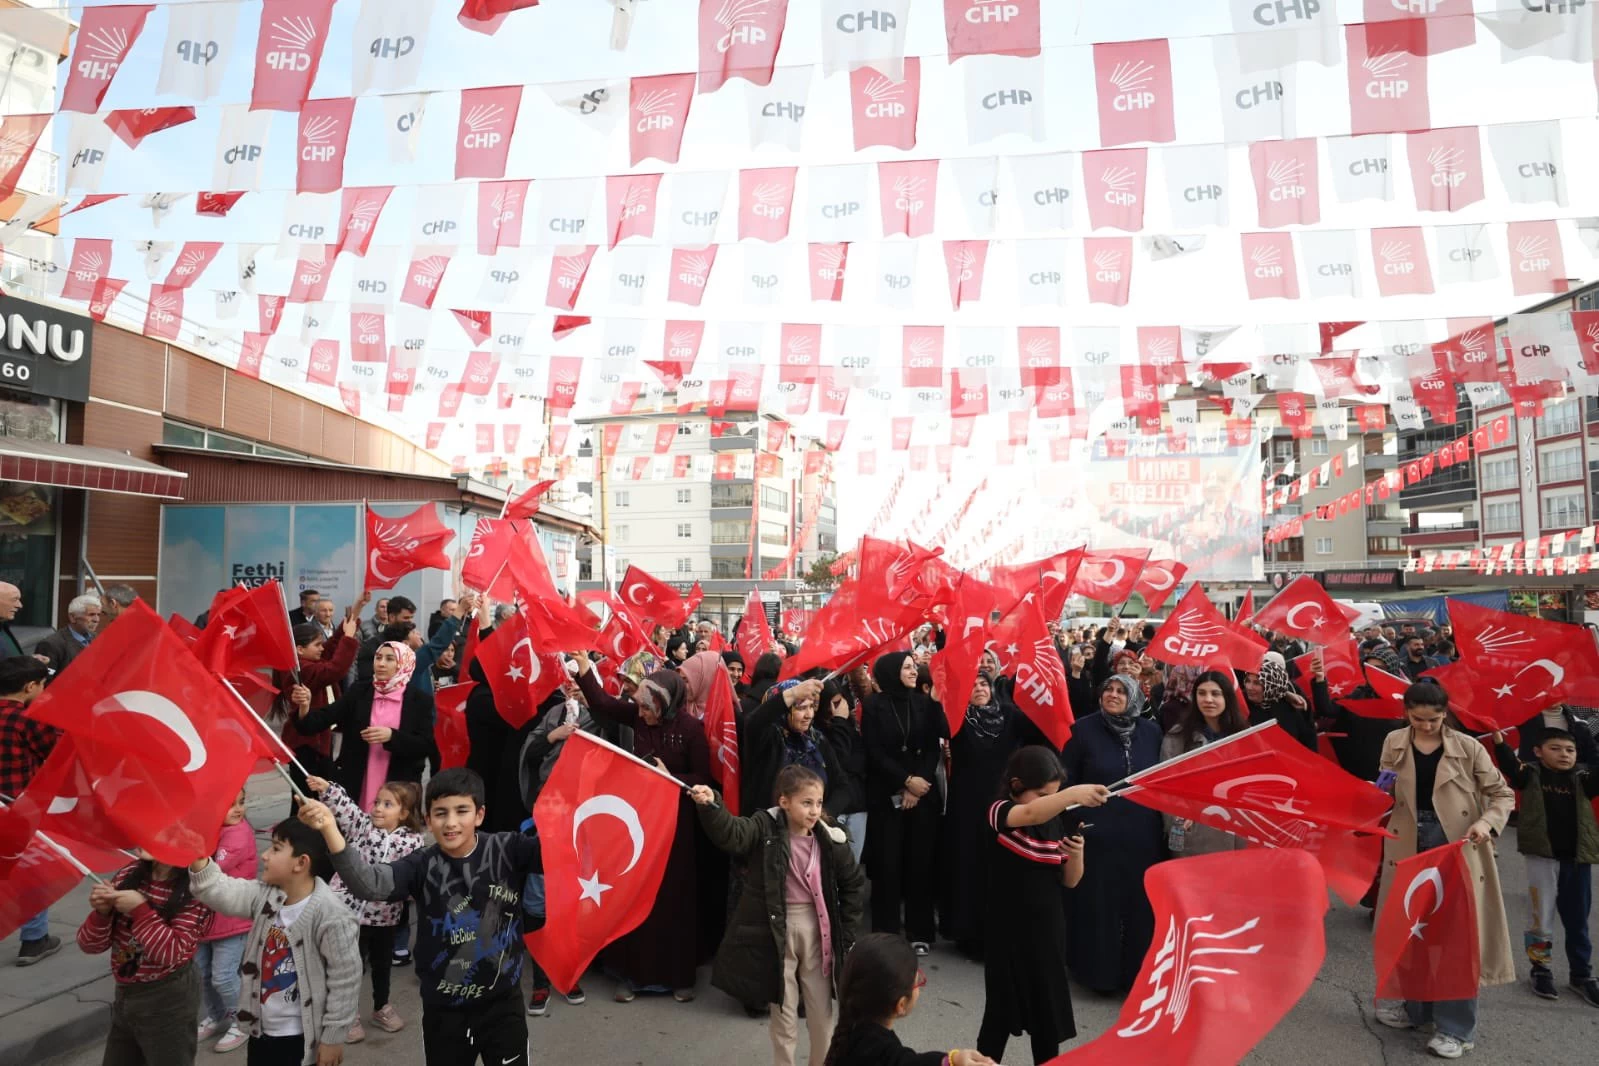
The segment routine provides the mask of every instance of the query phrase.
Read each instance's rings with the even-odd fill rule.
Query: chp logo
[[[842,281],[845,275],[847,254],[847,245],[826,245],[814,249],[813,256],[814,269],[817,278],[830,284]]]
[[[1106,249],[1095,253],[1092,260],[1095,273],[1095,280],[1108,283],[1116,283],[1122,280],[1123,255],[1122,251]]]
[[[311,51],[318,37],[318,30],[312,19],[306,16],[293,16],[274,20],[269,29],[269,40],[273,48],[264,55],[263,60],[272,70],[303,73],[308,72],[312,64]]]
[[[1284,272],[1281,249],[1268,245],[1259,245],[1253,249],[1250,255],[1252,275],[1261,279],[1276,279],[1282,277]]]
[[[491,200],[489,225],[494,229],[498,230],[516,220],[521,203],[522,194],[519,189],[507,187],[499,190]]]
[[[1151,109],[1155,106],[1155,95],[1149,88],[1154,79],[1155,69],[1151,64],[1140,60],[1118,62],[1107,78],[1115,92],[1110,103],[1115,110],[1126,112]]]
[[[750,210],[752,215],[777,221],[787,215],[793,192],[793,185],[781,182],[761,182],[752,189]]]
[[[682,256],[676,279],[683,284],[698,288],[704,288],[708,282],[708,277],[713,261],[712,257],[703,251]]]
[[[895,208],[913,217],[926,208],[925,194],[927,183],[926,179],[918,177],[902,177],[895,180],[892,186]]]
[[[503,138],[499,128],[505,117],[505,109],[497,104],[478,104],[469,108],[462,118],[463,133],[460,146],[465,150],[485,150],[497,147]]]
[[[592,252],[586,251],[579,254],[557,255],[554,261],[555,283],[558,288],[569,291],[575,291],[580,285],[589,267]]]
[[[108,82],[113,78],[132,43],[132,39],[127,29],[119,26],[102,26],[88,32],[82,46],[83,58],[78,61],[74,69],[75,75],[90,81]]]
[[[835,21],[835,25],[839,32],[851,34],[869,32],[890,33],[898,28],[897,18],[891,11],[877,9],[841,13]]]
[[[1137,203],[1139,198],[1137,193],[1132,190],[1138,185],[1138,173],[1131,168],[1124,166],[1112,166],[1104,170],[1099,177],[1104,189],[1103,198],[1106,203],[1116,206],[1131,206]]]
[[[1264,940],[1256,931],[1261,919],[1253,918],[1230,930],[1216,930],[1214,914],[1185,918],[1180,928],[1175,914],[1169,918],[1167,932],[1147,982],[1147,994],[1140,1002],[1141,1012],[1134,1021],[1116,1030],[1118,1038],[1137,1038],[1148,1034],[1164,1023],[1173,1034],[1180,1030],[1193,1003],[1193,992],[1199,985],[1215,985],[1221,978],[1238,976],[1240,971],[1224,963],[1224,956],[1258,956],[1265,948]]]
[[[974,271],[978,261],[977,255],[969,249],[961,248],[950,255],[950,268],[954,280],[958,282],[966,282],[972,280],[974,276]]]
[[[1297,159],[1285,159],[1274,160],[1266,169],[1266,177],[1269,184],[1268,199],[1274,202],[1302,199],[1307,195],[1307,188],[1302,182],[1305,171],[1305,164]]]
[[[340,127],[339,120],[327,114],[314,117],[307,121],[301,131],[302,144],[299,157],[305,162],[325,163],[331,161],[337,153],[338,149],[335,143]]]
[[[1224,631],[1221,623],[1208,617],[1198,608],[1191,607],[1182,611],[1175,619],[1176,629],[1174,633],[1162,637],[1161,642],[1164,649],[1172,655],[1193,659],[1203,659],[1213,656],[1220,651],[1219,639]]]
[[[767,10],[770,0],[724,0],[712,19],[726,31],[716,42],[717,52],[725,54],[738,45],[752,45],[763,44],[769,40],[769,34],[761,23],[770,14]]]
[[[635,130],[640,133],[668,130],[676,124],[672,112],[677,108],[678,92],[672,89],[654,89],[642,93],[632,106],[636,116]]]
[[[1171,336],[1161,335],[1149,339],[1145,346],[1145,353],[1146,365],[1155,368],[1168,368],[1176,364],[1177,344]]]
[[[862,113],[866,119],[896,119],[904,117],[907,111],[903,98],[905,82],[895,82],[879,74],[875,74],[866,81],[861,91],[864,98]]]
[[[1529,235],[1520,238],[1514,246],[1517,258],[1516,271],[1526,273],[1542,273],[1548,271],[1552,263],[1550,252],[1551,243],[1546,237]]]
[[[1397,277],[1408,276],[1416,270],[1413,260],[1413,248],[1410,242],[1402,240],[1388,240],[1379,246],[1378,253],[1382,273],[1389,276]]]
[[[1468,180],[1470,175],[1466,169],[1467,155],[1463,148],[1452,145],[1440,145],[1429,151],[1426,161],[1431,170],[1428,181],[1435,187],[1454,189],[1458,188]]]
[[[1400,100],[1410,91],[1410,83],[1405,77],[1409,65],[1407,54],[1397,49],[1385,49],[1368,55],[1362,64],[1368,79],[1364,88],[1365,95],[1372,100]]]

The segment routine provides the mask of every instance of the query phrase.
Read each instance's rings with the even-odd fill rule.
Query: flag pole
[[[55,852],[76,869],[102,887],[110,887],[104,880],[88,868],[67,849],[42,832],[35,832],[37,839]]]
[[[288,623],[288,616],[289,610],[286,595],[286,587],[281,580],[276,580],[280,591],[280,600],[284,606],[283,617],[290,638],[289,643],[292,649],[295,645],[293,634],[293,626]],[[295,683],[300,685],[300,678],[298,666],[298,658],[296,654],[296,662],[290,671]]]
[[[221,683],[233,694],[240,704],[283,752],[292,764],[308,777],[312,775],[299,761],[283,741],[237,691],[228,679],[218,676]],[[281,771],[282,763],[274,759],[274,764]],[[300,792],[296,786],[295,791]]]
[[[1157,771],[1168,771],[1172,766],[1202,753],[1212,753],[1217,749],[1277,726],[1278,722],[1273,719],[1210,744],[1203,745],[1195,749],[1159,763],[1147,769],[1133,774],[1109,786],[1109,791],[1115,794],[1119,794],[1135,786],[1137,781]],[[1065,810],[1079,809],[1082,805],[1070,805]]]
[[[657,766],[647,762],[636,755],[598,736],[584,732],[580,730],[572,735],[571,740],[581,737],[585,740],[599,745],[671,781],[681,789],[687,791],[689,786],[673,775]]]
[[[499,518],[504,519],[508,511],[509,505],[513,498],[514,494],[514,489],[516,482],[512,481],[506,490],[506,497],[502,504],[502,508]]]

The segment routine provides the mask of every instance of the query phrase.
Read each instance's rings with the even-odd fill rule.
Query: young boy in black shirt
[[[528,872],[543,872],[537,839],[517,833],[477,833],[485,814],[483,781],[474,771],[455,767],[429,779],[424,801],[427,824],[436,842],[389,864],[368,864],[354,848],[347,848],[331,813],[318,801],[304,801],[299,817],[324,834],[336,872],[357,899],[393,901],[416,898],[420,912],[414,958],[422,989],[424,1054],[427,1066],[472,1066],[480,1059],[490,1066],[529,1066],[527,1031],[519,990],[524,955],[521,896]]]

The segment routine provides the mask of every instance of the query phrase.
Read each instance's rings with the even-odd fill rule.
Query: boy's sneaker
[[[529,998],[527,1013],[531,1016],[541,1017],[547,1014],[551,993],[550,988],[535,988]]]
[[[930,953],[930,946],[927,942],[917,941],[913,941],[912,946],[914,953],[917,957],[927,957]]]
[[[1378,1006],[1375,1012],[1375,1018],[1381,1024],[1388,1027],[1398,1029],[1411,1029],[1415,1026],[1403,1004]]]
[[[586,996],[581,986],[574,986],[571,990],[565,994],[565,999],[570,1005],[577,1006],[583,1005],[586,1001]]]
[[[215,1036],[223,1031],[224,1023],[212,1017],[207,1017],[198,1023],[197,1036],[197,1042],[202,1042]]]
[[[411,953],[408,948],[398,947],[393,950],[391,958],[391,965],[395,967],[401,967],[408,966],[411,961]]]
[[[224,1053],[229,1052],[245,1045],[250,1039],[248,1034],[240,1029],[235,1025],[230,1025],[226,1032],[213,1048],[216,1053]]]
[[[372,1014],[371,1019],[380,1029],[390,1033],[398,1032],[403,1029],[405,1025],[404,1021],[397,1013],[390,1003],[386,1005]]]
[[[1534,968],[1531,973],[1531,983],[1534,994],[1541,998],[1549,1000],[1557,1000],[1559,996],[1551,970],[1540,968]]]
[[[365,1032],[361,1023],[358,1018],[350,1027],[347,1031],[346,1043],[349,1044],[359,1043],[365,1039]]]
[[[1474,1043],[1467,1041],[1463,1041],[1455,1037],[1441,1033],[1434,1036],[1428,1043],[1427,1048],[1431,1053],[1438,1057],[1448,1059],[1459,1059],[1465,1052],[1474,1049]]]
[[[16,966],[30,966],[58,952],[62,946],[62,939],[52,934],[36,940],[23,942],[20,946],[16,962]]]
[[[1591,977],[1583,980],[1572,980],[1569,985],[1579,996],[1583,1001],[1592,1006],[1599,1007],[1599,979]]]

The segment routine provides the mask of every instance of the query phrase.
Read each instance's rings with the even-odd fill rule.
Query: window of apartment
[[[762,544],[782,546],[788,544],[788,532],[785,524],[762,521],[760,525],[760,539]]]
[[[676,502],[680,505],[686,505],[693,503],[693,494],[691,488],[678,488],[676,491]]]
[[[685,436],[692,435],[694,428],[692,424],[688,422],[679,422],[676,432],[678,436]]]
[[[716,579],[740,579],[744,577],[745,559],[712,558],[711,563],[711,578]]]
[[[1321,555],[1333,555],[1334,547],[1333,537],[1317,537],[1314,541],[1314,549],[1316,554]]]
[[[766,508],[787,509],[789,505],[789,495],[787,491],[768,486],[761,486],[761,507]]]
[[[626,490],[616,490],[613,495],[614,505],[619,508],[626,508],[630,506],[630,491]]]
[[[1395,537],[1367,537],[1368,554],[1392,554],[1401,553],[1405,550],[1401,538]]]
[[[630,539],[630,527],[624,524],[614,526],[615,538],[618,543],[627,543]]]
[[[1324,437],[1313,437],[1310,441],[1310,454],[1316,456],[1327,456],[1329,453],[1329,441]]]
[[[711,523],[711,544],[741,544],[749,542],[750,526],[748,520],[742,521],[719,521]]]
[[[1572,443],[1541,453],[1539,457],[1539,471],[1540,481],[1546,483],[1578,480],[1582,478],[1582,448],[1580,443]]]
[[[1545,494],[1542,500],[1543,527],[1547,529],[1560,530],[1581,527],[1585,522],[1586,516],[1585,493],[1584,489],[1574,489]]]
[[[712,507],[747,507],[753,504],[754,495],[753,485],[747,484],[739,485],[712,484]]]
[[[1580,431],[1581,413],[1576,397],[1545,404],[1544,414],[1535,419],[1535,431],[1539,437],[1548,437],[1574,433]]]
[[[686,574],[692,572],[692,566],[693,562],[692,558],[681,557],[676,560],[676,569],[679,574]]]
[[[1482,475],[1482,490],[1489,491],[1512,489],[1519,486],[1516,457],[1483,460],[1481,465]]]
[[[1522,528],[1521,505],[1519,498],[1500,502],[1486,502],[1483,506],[1484,532],[1489,533],[1520,532]]]
[[[677,537],[680,539],[690,539],[693,535],[693,528],[692,523],[677,523]]]
[[[1294,440],[1278,440],[1274,439],[1271,443],[1271,456],[1275,463],[1279,465],[1294,459],[1296,455]]]

